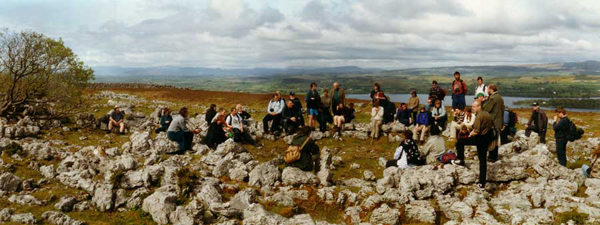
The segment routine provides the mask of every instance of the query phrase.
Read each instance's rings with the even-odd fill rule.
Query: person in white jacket
[[[490,95],[488,93],[488,89],[487,85],[484,84],[483,81],[482,77],[478,77],[477,80],[477,85],[476,89],[475,94],[476,95],[480,93],[484,94],[484,98],[488,99],[486,98]]]
[[[379,103],[380,102],[376,101],[373,104],[373,106],[371,114],[371,119],[373,128],[372,129],[371,137],[375,139],[379,138],[380,127],[381,127],[383,119],[384,111],[382,107],[380,107]]]

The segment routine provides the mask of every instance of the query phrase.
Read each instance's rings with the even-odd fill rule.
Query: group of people
[[[456,71],[452,85],[452,112],[453,118],[448,125],[449,116],[443,104],[447,92],[433,80],[426,105],[421,106],[416,91],[412,91],[408,103],[400,103],[398,109],[383,92],[380,85],[375,83],[371,95],[373,106],[371,113],[372,130],[371,137],[375,139],[380,137],[380,125],[390,123],[400,123],[407,127],[414,126],[411,130],[407,129],[403,134],[405,138],[396,150],[393,160],[388,161],[386,166],[393,166],[404,168],[425,164],[440,163],[440,156],[447,153],[445,141],[441,134],[446,128],[450,130],[450,140],[456,140],[455,150],[456,158],[448,163],[465,166],[465,146],[476,146],[479,163],[479,186],[484,187],[486,183],[487,161],[498,161],[498,147],[508,142],[508,135],[516,133],[516,115],[505,107],[497,85],[485,85],[482,78],[478,76],[474,101],[470,107],[466,107],[465,98],[467,91],[467,83],[460,78],[460,73]],[[292,145],[304,146],[297,161],[286,164],[308,171],[317,168],[319,149],[314,140],[310,140],[310,132],[315,129],[325,131],[329,128],[328,124],[333,124],[332,131],[341,132],[345,124],[355,119],[353,103],[346,104],[345,93],[338,83],[334,83],[331,92],[325,88],[322,95],[318,92],[316,83],[310,83],[310,89],[305,95],[306,109],[302,109],[302,102],[296,97],[294,92],[290,92],[288,99],[283,99],[279,91],[274,94],[267,107],[267,114],[263,119],[263,129],[266,134],[283,132],[287,134],[298,133],[292,141]],[[229,138],[235,141],[254,145],[256,144],[245,128],[251,115],[238,105],[228,111],[224,109],[218,110],[213,103],[207,111],[205,121],[210,124],[206,135],[203,140],[209,147],[214,148]],[[189,113],[185,107],[179,111],[179,115],[172,117],[168,108],[161,111],[160,126],[155,132],[167,131],[169,139],[178,142],[180,152],[191,149],[194,134],[200,133],[200,129],[190,130],[185,126]],[[567,117],[567,112],[561,106],[555,110],[556,115],[553,124],[557,146],[557,155],[560,165],[566,166],[566,154],[567,134],[570,122]],[[539,133],[541,143],[546,143],[546,135],[548,124],[548,118],[538,103],[534,103],[532,113],[525,127],[527,137],[533,132]],[[111,116],[110,126],[120,125],[119,110],[115,109],[115,116]],[[590,176],[598,175],[598,171],[592,171],[597,166],[595,163],[582,169]],[[306,112],[307,121],[303,118]]]

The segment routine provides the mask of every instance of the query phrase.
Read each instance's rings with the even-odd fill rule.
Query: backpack
[[[441,99],[439,100],[444,101],[446,94],[447,96],[446,89],[442,88],[440,88],[442,93],[441,98]]]
[[[568,120],[569,125],[566,137],[569,142],[573,142],[576,140],[577,140],[581,139],[584,133],[584,130],[581,128],[577,128],[577,127],[572,121]]]
[[[452,151],[449,151],[444,153],[439,156],[439,159],[441,163],[446,164],[450,163],[452,160],[456,160],[457,159],[457,155]]]
[[[310,139],[308,136],[302,145],[303,146],[298,146],[290,145],[285,152],[284,159],[285,162],[289,164],[297,161],[300,159],[301,151],[303,149]]]
[[[507,109],[509,110],[507,110],[509,114],[509,120],[508,127],[516,127],[518,121],[518,117],[517,113],[512,110]]]

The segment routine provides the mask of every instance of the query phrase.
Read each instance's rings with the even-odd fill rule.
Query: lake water
[[[525,105],[515,105],[514,103],[518,101],[527,100],[534,100],[538,99],[547,100],[550,98],[539,98],[517,97],[503,97],[504,103],[506,107],[513,108],[530,108]],[[390,100],[397,103],[402,102],[408,103],[410,98],[410,94],[388,94]],[[347,94],[347,98],[357,99],[364,100],[369,100],[371,99],[369,94]],[[567,108],[568,111],[585,112],[600,112],[600,109],[577,109]],[[471,105],[474,100],[474,95],[466,95],[465,99],[468,106]],[[428,96],[427,94],[418,95],[421,104],[427,103]],[[445,100],[447,100],[442,103],[446,106],[451,107],[452,105],[452,100],[451,96],[446,96]],[[542,107],[542,109],[547,110],[554,110],[554,108]]]

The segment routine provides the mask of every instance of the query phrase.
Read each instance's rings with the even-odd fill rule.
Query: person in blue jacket
[[[415,126],[413,134],[413,139],[418,142],[423,143],[424,143],[426,134],[429,130],[429,127],[431,123],[430,120],[430,116],[429,112],[426,111],[425,108],[421,108],[420,112],[417,116],[416,126]],[[420,131],[420,136],[419,134]]]

